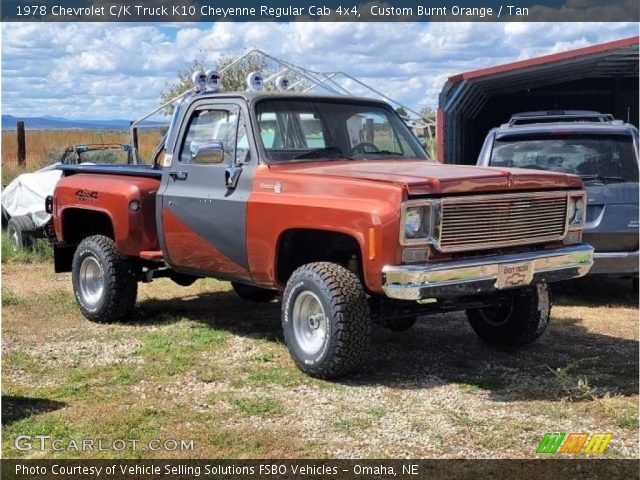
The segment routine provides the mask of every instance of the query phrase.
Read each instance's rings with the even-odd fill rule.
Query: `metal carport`
[[[474,164],[485,136],[490,129],[507,121],[513,113],[535,110],[565,109],[598,110],[638,125],[639,37],[633,37],[596,45],[454,75],[447,80],[440,94],[436,128],[438,160],[445,163]]]

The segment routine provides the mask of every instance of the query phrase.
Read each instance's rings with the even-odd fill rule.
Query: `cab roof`
[[[258,92],[244,91],[242,92],[219,92],[215,93],[209,92],[198,93],[190,98],[189,100],[205,98],[240,98],[244,100],[248,103],[253,103],[265,99],[314,100],[331,100],[346,103],[366,103],[370,104],[374,103],[379,105],[390,106],[386,101],[367,97],[360,97],[344,95],[321,94],[313,93],[285,92]]]

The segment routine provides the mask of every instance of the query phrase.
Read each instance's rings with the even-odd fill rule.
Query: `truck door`
[[[170,167],[165,167],[163,175],[163,187],[159,193],[159,217],[162,247],[168,264],[177,271],[233,279],[250,279],[246,247],[246,222],[247,202],[251,189],[257,157],[251,154],[251,150],[255,151],[247,134],[248,113],[241,104],[236,104],[227,99],[223,103],[205,99],[200,102],[194,102],[184,116],[173,147]],[[235,188],[227,184],[227,179],[232,170],[236,172],[241,171]]]

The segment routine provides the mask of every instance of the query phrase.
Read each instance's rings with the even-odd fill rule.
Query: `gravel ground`
[[[95,325],[84,320],[75,307],[68,275],[54,276],[49,265],[6,265],[2,269],[2,344],[3,454],[7,457],[26,455],[12,448],[15,435],[39,432],[63,437],[132,438],[194,438],[195,451],[164,453],[160,456],[280,458],[315,457],[372,458],[532,458],[544,432],[613,432],[605,457],[638,458],[638,299],[626,282],[582,281],[557,288],[551,326],[538,343],[517,351],[491,348],[478,341],[461,313],[422,318],[412,330],[399,334],[376,328],[369,361],[361,373],[343,382],[323,382],[303,376],[290,361],[279,327],[279,303],[257,306],[235,297],[227,283],[204,279],[185,289],[165,280],[142,286],[135,315],[129,322],[113,325]],[[112,452],[48,452],[57,457],[118,456]],[[151,452],[124,452],[131,457],[159,455]]]

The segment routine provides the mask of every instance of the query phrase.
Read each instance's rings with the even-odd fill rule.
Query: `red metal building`
[[[487,132],[492,128],[506,122],[513,113],[536,110],[566,109],[597,110],[638,125],[639,82],[639,37],[632,37],[606,43],[454,75],[447,80],[440,94],[437,115],[437,159],[445,163],[474,164]]]

